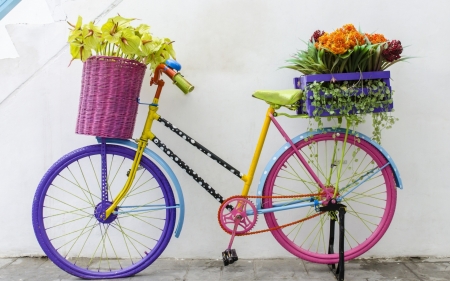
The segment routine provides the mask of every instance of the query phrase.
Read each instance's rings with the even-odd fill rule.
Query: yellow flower
[[[140,55],[140,52],[139,47],[141,43],[141,41],[139,37],[135,35],[135,33],[133,29],[127,28],[121,31],[119,36],[118,39],[118,44],[120,47],[123,53],[129,55],[136,55],[136,54]]]
[[[82,30],[82,34],[84,43],[89,47],[95,50],[96,50],[100,47],[101,39],[101,32],[100,28],[96,27],[93,22],[88,23],[90,24],[84,26]]]

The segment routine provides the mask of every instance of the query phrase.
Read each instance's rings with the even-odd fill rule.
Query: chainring
[[[245,198],[239,197],[231,197],[222,203],[218,213],[218,219],[220,225],[224,231],[230,234],[232,233],[235,225],[235,220],[238,220],[239,222],[236,229],[236,235],[241,235],[251,230],[255,225],[257,221],[257,212],[256,207],[253,202]],[[231,206],[233,210],[230,210],[229,206]],[[249,211],[250,215],[246,212]]]

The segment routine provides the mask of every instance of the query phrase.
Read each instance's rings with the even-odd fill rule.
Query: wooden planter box
[[[336,81],[346,81],[369,80],[380,80],[384,82],[392,92],[389,79],[390,77],[390,71],[379,71],[377,72],[370,72],[340,73],[328,74],[306,75],[294,79],[294,84],[296,89],[306,90],[307,85],[313,83],[314,81],[319,82],[329,82],[333,79]],[[297,111],[298,114],[306,114],[311,117],[314,117],[314,110],[317,108],[312,104],[314,100],[312,91],[306,91],[306,100],[300,100],[300,105]],[[391,111],[393,108],[393,102],[387,106],[376,107],[372,112],[376,113],[379,112]],[[368,94],[368,88],[361,88],[355,93],[352,95]],[[327,110],[323,110],[320,116],[326,117],[331,115]],[[335,110],[334,115],[339,115],[339,110]],[[353,114],[357,114],[355,106]],[[321,96],[325,94],[320,91]],[[385,100],[390,98],[385,96]]]

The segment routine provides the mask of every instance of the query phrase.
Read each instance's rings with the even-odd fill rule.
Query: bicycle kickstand
[[[228,265],[233,263],[238,260],[238,257],[235,249],[231,249],[236,233],[237,227],[238,226],[241,219],[241,215],[237,215],[234,220],[234,227],[233,231],[231,235],[230,241],[227,249],[223,252],[222,253],[222,257],[224,264],[224,266],[228,266]]]
[[[337,268],[335,264],[329,264],[328,266],[330,270],[338,281],[344,281],[345,270],[344,263],[344,242],[345,228],[344,221],[346,210],[346,205],[338,204],[335,200],[331,200],[328,205],[320,208],[320,211],[338,211],[339,223],[339,259]],[[335,220],[330,219],[330,230],[329,245],[328,254],[334,254],[334,244],[335,224]]]

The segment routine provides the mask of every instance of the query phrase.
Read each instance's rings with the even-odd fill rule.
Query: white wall
[[[45,0],[21,0],[0,22],[0,42],[2,42],[0,46],[0,59],[7,58],[15,58],[19,56],[12,42],[9,37],[8,33],[5,27],[5,25],[15,24],[20,23],[33,24],[37,24],[52,23],[53,19]]]
[[[51,9],[56,7],[67,14],[68,20],[75,22],[79,13],[88,21],[107,11],[103,19],[117,13],[127,17],[135,17],[152,26],[153,33],[174,39],[179,61],[183,64],[183,74],[197,87],[194,92],[185,96],[168,82],[162,95],[160,114],[245,173],[248,166],[266,108],[264,103],[250,97],[255,89],[283,89],[292,87],[292,79],[297,72],[278,69],[291,54],[304,47],[303,42],[317,29],[331,31],[346,23],[353,23],[368,32],[379,32],[408,46],[403,54],[418,57],[392,67],[393,86],[396,91],[395,100],[396,115],[400,120],[393,129],[384,134],[383,145],[395,160],[403,178],[404,190],[399,192],[397,210],[390,228],[384,238],[365,256],[450,256],[448,213],[450,153],[447,142],[450,133],[446,111],[450,99],[445,85],[449,76],[450,57],[446,52],[450,42],[449,2],[445,0],[427,1],[367,1],[349,0],[345,1],[205,0],[179,1],[159,0],[85,1],[48,1]],[[20,58],[0,60],[0,120],[1,144],[0,179],[2,214],[0,218],[0,256],[38,255],[42,252],[34,236],[31,221],[31,205],[36,186],[47,168],[64,154],[78,147],[95,142],[92,137],[74,134],[82,65],[76,61],[69,68],[70,55],[66,45],[67,27],[63,21],[46,25],[16,25],[7,27],[18,51]],[[228,236],[218,226],[216,215],[218,204],[175,165],[171,165],[178,174],[185,193],[187,216],[181,238],[173,239],[164,253],[164,257],[217,258],[228,242]],[[243,183],[222,169],[209,164],[204,156],[178,139],[168,139],[169,135],[159,126],[154,130],[170,146],[180,145],[176,152],[226,197],[239,193]],[[235,245],[242,258],[290,256],[268,233],[254,237],[237,238]],[[258,175],[271,155],[284,141],[271,130],[257,171]],[[289,134],[294,136],[304,131],[307,124],[305,120],[282,120]],[[149,101],[155,88],[149,88],[147,76],[141,98]],[[142,126],[144,115],[140,114],[137,127]],[[370,126],[364,126],[361,131],[370,134]],[[257,224],[261,227],[265,224],[262,216]],[[257,176],[250,193],[256,189]]]

